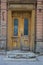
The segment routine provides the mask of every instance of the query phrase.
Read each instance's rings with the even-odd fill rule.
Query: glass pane
[[[17,36],[18,34],[18,19],[14,19],[14,36]]]
[[[24,35],[28,35],[28,19],[26,17],[24,20]]]

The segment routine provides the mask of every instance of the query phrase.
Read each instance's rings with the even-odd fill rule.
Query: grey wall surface
[[[42,53],[43,51],[43,42],[37,42],[36,45],[36,52],[38,52]]]

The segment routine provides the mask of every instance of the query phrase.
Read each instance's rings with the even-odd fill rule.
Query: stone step
[[[19,53],[7,54],[8,58],[28,58],[26,59],[31,58],[36,58],[36,55],[33,53],[30,52],[26,53]]]

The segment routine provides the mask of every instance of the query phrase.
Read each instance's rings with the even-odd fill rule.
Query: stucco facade
[[[18,0],[18,1],[16,0],[16,1],[14,1],[14,3],[13,3],[13,0],[12,1],[11,0],[2,0],[0,1],[0,48],[3,48],[3,49],[8,49],[8,16],[12,15],[9,13],[9,15],[8,15],[8,10],[9,10],[9,2],[14,4],[15,3],[16,5],[17,3],[20,4],[21,3],[21,4],[28,4],[29,5],[29,4],[34,4],[34,9],[33,10],[35,10],[35,16],[33,16],[34,15],[34,11],[32,17],[36,17],[31,19],[31,20],[36,19],[34,20],[34,25],[32,24],[34,28],[34,34],[33,33],[31,33],[31,37],[34,36],[32,39],[34,38],[34,40],[33,41],[31,40],[32,43],[35,43],[31,45],[34,45],[32,47],[34,46],[34,48],[32,50],[34,49],[34,51],[36,51],[36,52],[43,52],[43,0],[38,0],[36,1],[36,0],[34,0],[33,1],[31,0],[29,1],[29,0],[24,0],[24,1]],[[32,32],[33,29],[31,28],[32,29],[31,31]],[[29,6],[27,8],[29,8]],[[9,25],[10,26],[10,24]],[[11,40],[9,39],[11,41]],[[11,44],[10,44],[12,46]],[[31,8],[30,8],[31,9]],[[34,41],[34,42],[33,42]],[[40,50],[39,50],[40,49]]]

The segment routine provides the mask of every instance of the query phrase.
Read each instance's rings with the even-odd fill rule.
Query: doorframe
[[[21,4],[21,8],[20,8],[19,9],[17,7],[13,9],[13,8],[9,8],[9,10],[8,10],[8,24],[9,24],[9,21],[11,21],[12,22],[12,18],[11,17],[12,17],[12,14],[11,13],[12,11],[31,11],[32,15],[31,19],[33,19],[33,20],[31,20],[32,22],[35,21],[35,8],[34,7],[35,5],[32,4],[33,6],[31,6],[31,3],[30,6],[29,6],[29,4],[28,4],[29,7],[28,7],[25,5],[27,7],[27,10],[25,9],[24,5],[23,6],[24,8],[23,9]],[[12,49],[12,43],[11,43],[11,45],[10,45],[10,41],[9,40],[11,40],[11,39],[8,39],[8,43],[7,46],[10,51]],[[29,49],[34,50],[34,40],[31,39],[31,45],[33,41],[33,44],[32,47]],[[35,35],[34,34],[31,34],[31,38],[33,36],[33,38],[35,39]],[[35,26],[35,22],[34,22],[34,26]],[[34,33],[35,33],[35,29],[34,29]],[[9,33],[8,33],[8,37],[9,37]],[[17,4],[15,6],[16,6]],[[32,27],[31,28],[32,29]],[[29,7],[30,7],[30,8]],[[10,15],[9,14],[10,14]],[[11,19],[11,20],[10,20]],[[9,28],[9,27],[8,27]],[[35,27],[34,28],[35,28]],[[11,32],[12,33],[12,32]],[[10,35],[11,36],[11,35]],[[12,41],[11,42],[12,42]]]

